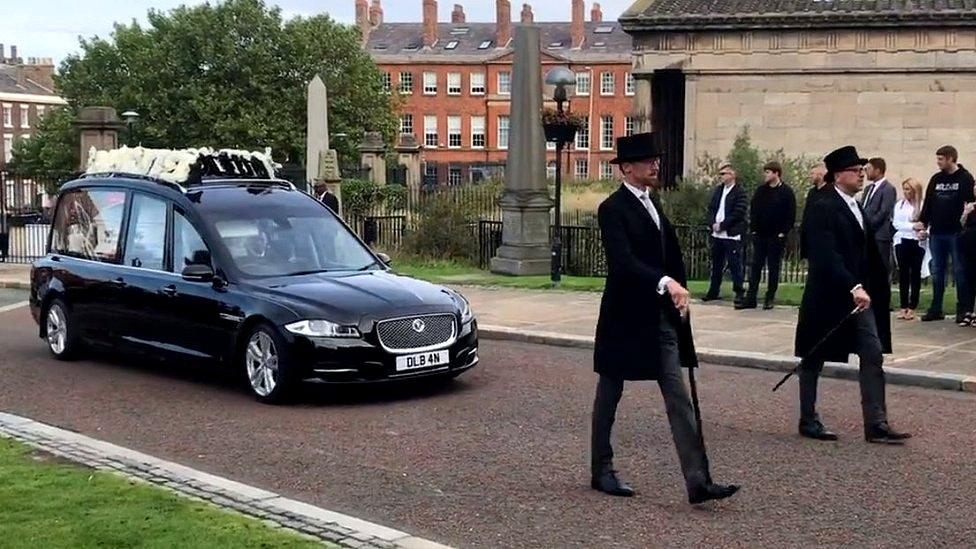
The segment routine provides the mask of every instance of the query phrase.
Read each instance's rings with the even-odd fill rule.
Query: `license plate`
[[[447,366],[449,362],[449,354],[447,350],[437,351],[405,356],[396,357],[396,371],[400,372],[432,367],[440,367]]]

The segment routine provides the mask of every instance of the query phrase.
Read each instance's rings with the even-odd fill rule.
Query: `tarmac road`
[[[867,445],[861,435],[858,388],[849,381],[822,380],[821,411],[827,423],[843,437],[839,443],[817,443],[796,436],[795,380],[775,395],[769,392],[779,373],[706,365],[699,375],[706,435],[715,480],[744,484],[743,491],[730,501],[693,508],[687,502],[660,395],[654,383],[627,384],[614,433],[620,475],[640,491],[637,498],[615,499],[588,489],[589,416],[595,382],[589,351],[484,341],[481,365],[448,387],[402,386],[357,389],[308,386],[298,403],[285,407],[264,406],[252,400],[229,374],[187,365],[154,363],[145,359],[100,357],[66,364],[50,359],[25,308],[0,314],[0,409],[26,416],[458,547],[537,547],[864,546],[972,546],[976,541],[976,395],[897,387],[889,388],[889,414],[895,427],[917,434],[904,448]]]

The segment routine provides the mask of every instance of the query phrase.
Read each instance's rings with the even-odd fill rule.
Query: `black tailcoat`
[[[885,353],[891,353],[890,307],[890,287],[885,267],[874,241],[875,227],[870,226],[865,215],[866,228],[862,230],[854,214],[837,191],[831,188],[829,192],[824,192],[810,205],[806,223],[806,239],[809,270],[798,321],[795,344],[795,356],[806,357],[814,345],[834,327],[846,318],[855,306],[851,290],[860,283],[872,299],[871,311],[860,314],[874,314],[877,322],[878,335]],[[815,358],[827,361],[846,362],[850,353],[855,353],[854,324],[849,321],[847,326],[838,330],[820,349]]]
[[[682,285],[686,285],[686,274],[676,233],[657,201],[652,198],[660,218],[662,230],[658,229],[649,213],[638,198],[623,185],[600,205],[598,215],[608,266],[608,274],[602,299],[595,341],[594,368],[597,373],[625,380],[653,380],[658,378],[661,368],[659,332],[662,311],[678,332],[681,363],[685,367],[698,367],[690,323],[682,321],[668,294],[660,295],[656,288],[663,276],[669,276]]]

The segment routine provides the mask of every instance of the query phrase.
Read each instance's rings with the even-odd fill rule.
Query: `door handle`
[[[162,294],[172,297],[177,294],[177,289],[175,285],[169,285],[164,287],[159,290]]]

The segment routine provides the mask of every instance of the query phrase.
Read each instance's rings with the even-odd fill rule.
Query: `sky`
[[[9,6],[0,10],[0,41],[9,57],[10,45],[17,45],[19,57],[51,57],[57,65],[67,54],[78,52],[78,37],[109,37],[114,22],[129,22],[134,19],[144,23],[149,9],[167,11],[182,4],[202,4],[193,0],[87,0],[83,3],[76,0],[32,0],[20,1],[8,0]],[[350,23],[354,21],[355,0],[265,0],[270,4],[280,7],[285,17],[313,15],[324,12],[341,22]],[[512,17],[517,22],[523,2],[532,5],[536,21],[569,20],[571,0],[512,0]],[[469,22],[495,20],[495,0],[438,0],[439,21],[449,21],[454,4],[463,4]],[[420,21],[422,17],[422,0],[382,0],[385,21]],[[605,20],[615,20],[635,0],[601,0],[601,4]],[[592,0],[586,0],[585,14],[588,19]]]

